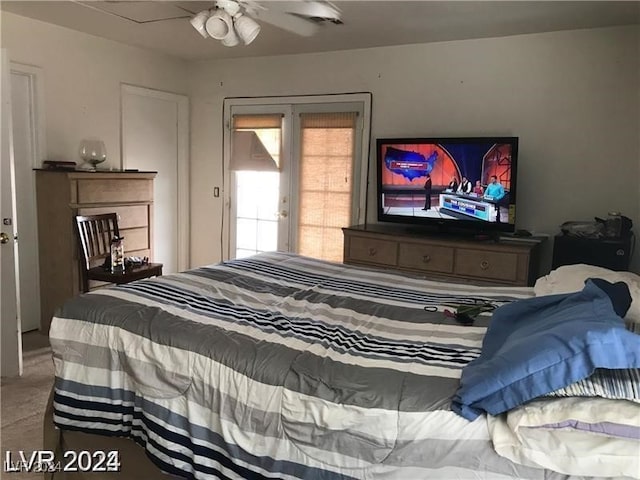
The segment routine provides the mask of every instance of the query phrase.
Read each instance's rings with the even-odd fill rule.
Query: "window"
[[[340,262],[343,256],[343,237],[341,228],[350,225],[352,220],[352,206],[354,158],[355,150],[354,146],[357,112],[339,112],[337,113],[301,113],[301,148],[299,162],[299,190],[298,249],[298,253],[311,257]]]
[[[237,169],[232,165],[235,171],[235,230],[236,234],[235,251],[235,258],[241,258],[264,252],[277,250],[278,223],[279,184],[280,177],[279,172]],[[233,117],[233,130],[248,131],[254,131],[277,165],[280,166],[281,133],[282,115],[266,115],[237,115]]]

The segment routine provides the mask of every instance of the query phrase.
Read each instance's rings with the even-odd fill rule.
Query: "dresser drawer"
[[[431,235],[426,232],[413,233],[403,226],[383,224],[354,225],[343,228],[344,238],[344,263],[399,270],[414,276],[418,275],[427,279],[478,284],[521,286],[534,285],[538,270],[538,249],[543,240],[534,240],[530,242],[514,241],[502,237],[499,242],[475,242],[459,236]]]
[[[130,229],[121,229],[120,233],[124,238],[125,253],[127,253],[142,250],[146,250],[151,248],[148,228],[134,228]]]
[[[349,241],[348,254],[348,260],[356,262],[362,262],[382,265],[395,266],[397,263],[397,242],[357,236],[352,236]]]
[[[399,250],[398,265],[401,267],[425,271],[436,272],[449,273],[453,272],[454,256],[454,248],[443,246],[419,244],[417,243],[403,243],[399,244]]]
[[[455,274],[509,282],[514,282],[517,280],[518,262],[518,255],[516,253],[476,250],[476,249],[457,248],[455,258]]]
[[[145,179],[77,179],[77,194],[76,203],[81,204],[104,203],[118,202],[120,203],[131,202],[149,202],[153,201],[153,184],[151,180]]]
[[[108,213],[116,213],[118,216],[118,225],[120,229],[123,229],[139,227],[146,227],[150,224],[149,213],[149,205],[132,205],[130,206],[116,206],[94,207],[86,207],[78,209],[78,214],[87,216],[92,215],[96,215]]]

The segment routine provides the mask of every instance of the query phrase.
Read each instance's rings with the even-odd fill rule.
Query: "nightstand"
[[[565,235],[556,235],[554,241],[552,268],[554,269],[560,266],[581,263],[607,268],[611,270],[620,271],[628,270],[635,239],[633,235],[620,238],[612,238],[594,239]]]

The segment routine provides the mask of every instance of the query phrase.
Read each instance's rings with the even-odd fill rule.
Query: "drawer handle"
[[[489,267],[489,262],[485,260],[483,260],[480,264],[481,269],[483,270],[487,270]]]
[[[432,258],[428,255],[424,255],[423,258],[423,263],[429,263],[431,259]]]
[[[625,251],[623,249],[619,249],[616,251],[616,255],[619,256],[623,256],[625,255]]]
[[[376,248],[370,247],[368,251],[369,256],[375,256],[377,252]]]

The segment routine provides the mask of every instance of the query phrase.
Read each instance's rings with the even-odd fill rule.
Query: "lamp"
[[[222,40],[221,42],[224,46],[231,47],[238,45],[240,42],[240,40],[234,28],[231,28],[226,36]]]
[[[205,25],[210,15],[210,10],[203,10],[195,15],[190,21],[191,25],[198,31],[203,38],[208,38],[209,36],[205,27]]]
[[[230,170],[269,171],[279,171],[277,164],[255,132],[256,131],[234,131],[232,138],[232,147],[230,165]]]
[[[207,34],[216,40],[224,40],[233,30],[233,22],[231,17],[225,10],[217,10],[206,20],[205,27]]]
[[[245,45],[249,44],[256,38],[260,31],[261,27],[256,21],[249,17],[241,14],[234,18],[234,24],[239,37],[241,38]]]
[[[95,138],[88,138],[82,140],[80,144],[79,151],[80,156],[84,162],[91,164],[93,170],[96,170],[98,165],[106,160],[106,147],[103,141]]]

